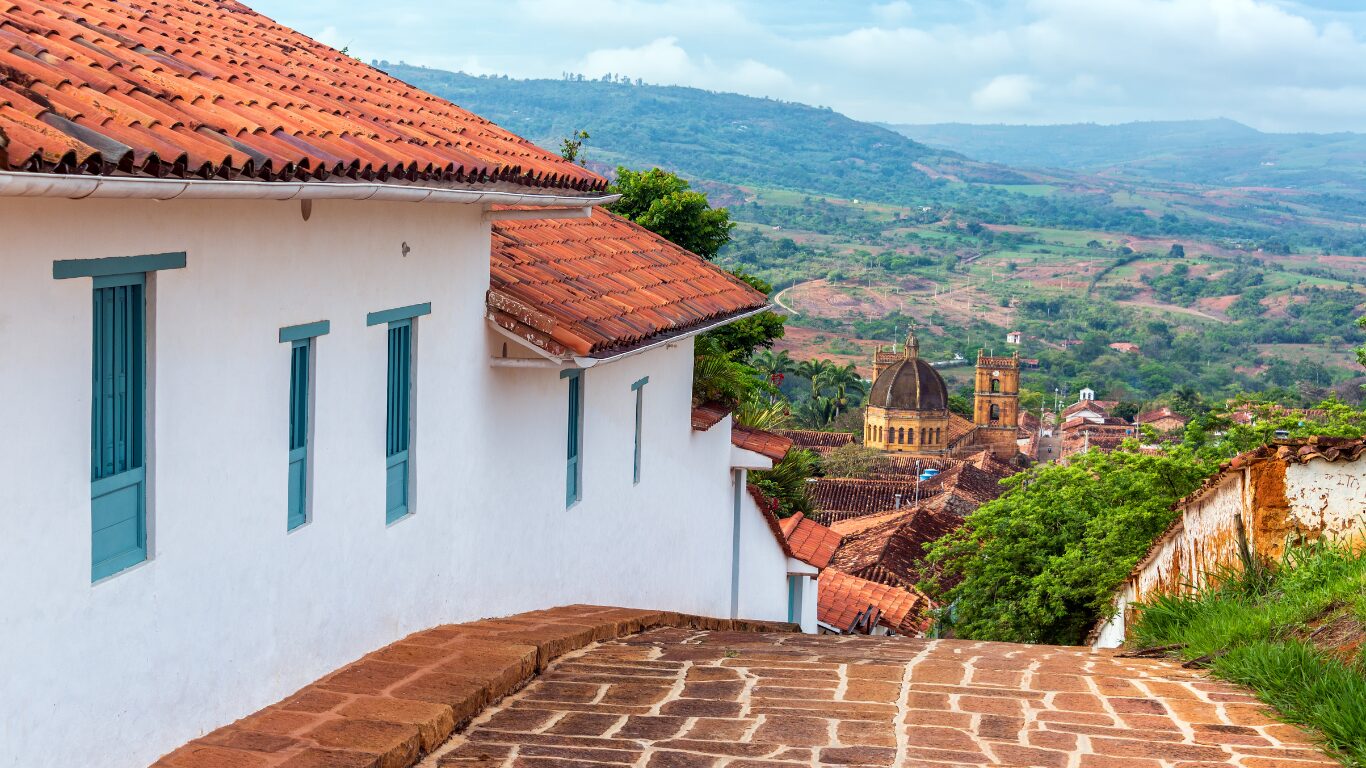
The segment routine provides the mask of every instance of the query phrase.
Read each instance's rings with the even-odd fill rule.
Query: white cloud
[[[793,86],[791,79],[781,71],[769,65],[750,59],[717,61],[708,56],[692,57],[679,43],[676,37],[663,37],[638,47],[594,50],[571,67],[572,71],[580,72],[591,78],[610,73],[626,75],[653,83],[668,83],[720,90],[767,94],[789,92]]]
[[[388,0],[383,4],[341,0],[324,5],[300,0],[252,0],[265,12],[363,56],[520,77],[556,77],[568,70],[596,76],[608,71],[657,83],[681,84],[828,105],[858,118],[893,122],[970,121],[1060,122],[1231,117],[1265,128],[1311,130],[1366,129],[1366,41],[1366,16],[1353,0],[969,0],[955,4],[906,0],[471,0],[435,4],[427,0]]]
[[[986,84],[972,93],[971,100],[973,107],[982,112],[994,116],[1002,113],[1019,112],[1032,104],[1032,96],[1038,85],[1031,76],[1020,74],[1010,74],[995,77]]]

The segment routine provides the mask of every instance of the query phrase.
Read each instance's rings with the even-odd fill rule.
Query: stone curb
[[[672,612],[575,605],[423,630],[371,653],[309,685],[284,700],[197,739],[159,759],[152,768],[408,768],[474,718],[483,709],[524,686],[556,658],[599,641],[611,640],[659,627],[720,631],[799,632],[795,624],[719,619]]]

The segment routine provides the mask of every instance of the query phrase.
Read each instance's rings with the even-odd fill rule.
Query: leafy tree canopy
[[[675,174],[656,168],[646,171],[636,171],[618,166],[615,181],[610,188],[611,193],[621,194],[622,198],[610,207],[612,211],[629,219],[698,255],[711,261],[730,239],[734,225],[726,208],[713,209],[704,194],[689,189],[689,183]]]
[[[1154,539],[1173,520],[1172,504],[1193,489],[1218,466],[1181,447],[1159,455],[1140,454],[1134,444],[1114,452],[1089,451],[1075,456],[1069,464],[1045,464],[1006,479],[1007,493],[970,514],[963,528],[932,544],[927,558],[938,574],[925,588],[950,607],[942,618],[962,638],[1037,643],[1078,644],[1109,605],[1114,592]]]

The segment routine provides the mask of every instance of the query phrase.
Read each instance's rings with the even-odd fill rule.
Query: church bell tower
[[[1009,456],[1017,452],[1016,440],[1019,410],[1019,352],[1008,356],[993,356],[980,349],[976,367],[974,420],[979,438],[976,442],[991,449],[997,456]]]

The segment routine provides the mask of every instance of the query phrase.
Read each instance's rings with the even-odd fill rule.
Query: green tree
[[[828,477],[851,478],[865,478],[887,464],[883,453],[856,443],[850,443],[830,451],[819,457],[819,464],[822,474]]]
[[[865,392],[866,385],[853,364],[840,365],[828,362],[826,366],[817,376],[819,382],[818,389],[822,391],[833,391],[832,401],[835,406],[835,416],[858,404],[855,398],[850,396],[852,392],[860,396]]]
[[[817,459],[809,450],[793,449],[770,470],[749,472],[749,480],[765,494],[778,503],[777,516],[784,518],[799,512],[809,513],[813,511],[813,506],[807,494],[807,481],[815,474]]]
[[[822,374],[831,364],[828,360],[808,359],[797,362],[793,373],[802,378],[807,379],[810,385],[812,399],[820,398],[823,391],[822,387],[823,381]]]
[[[713,209],[704,194],[691,190],[688,182],[675,174],[656,168],[646,171],[635,171],[619,166],[610,192],[623,195],[610,209],[692,252],[709,260],[714,259],[721,247],[730,241],[734,225],[726,208]]]
[[[585,130],[578,130],[569,137],[562,139],[560,155],[569,162],[579,161],[581,165],[585,163],[580,158],[584,141],[590,138],[589,133]]]
[[[1115,452],[1088,451],[1077,455],[1067,464],[1045,464],[1006,479],[1007,492],[969,515],[963,527],[931,545],[927,559],[938,573],[923,586],[953,610],[940,618],[961,638],[1037,643],[1079,644],[1087,631],[1109,606],[1114,592],[1154,539],[1173,520],[1172,504],[1191,491],[1218,466],[1181,448],[1157,455],[1140,454],[1133,443]]]

